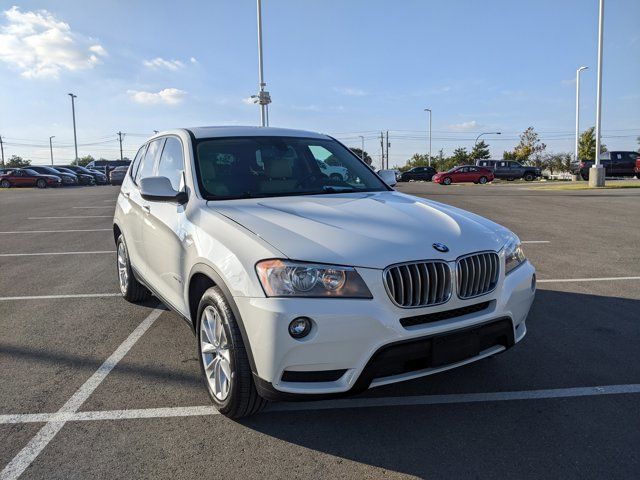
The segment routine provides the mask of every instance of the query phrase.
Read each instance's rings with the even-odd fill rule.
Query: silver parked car
[[[120,166],[115,168],[109,172],[109,178],[111,185],[120,185],[122,184],[128,170],[129,166]]]

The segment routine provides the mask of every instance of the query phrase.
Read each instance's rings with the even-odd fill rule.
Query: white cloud
[[[348,96],[364,96],[368,94],[363,90],[358,88],[350,87],[334,87],[334,91],[335,91],[340,94]]]
[[[187,93],[185,91],[174,88],[167,88],[156,92],[152,92],[132,90],[128,90],[127,92],[132,100],[137,103],[150,105],[155,104],[177,105],[182,102]]]
[[[242,99],[242,102],[248,105],[252,105],[256,104],[257,100],[256,98],[251,97],[247,97]]]
[[[457,124],[450,125],[449,127],[451,130],[460,131],[468,131],[476,129],[478,126],[477,122],[475,120],[471,120],[473,121],[464,122]]]
[[[29,78],[44,78],[48,77],[57,78],[62,70],[73,71],[92,68],[102,60],[107,54],[106,50],[90,38],[72,31],[68,24],[56,18],[46,10],[21,12],[18,7],[14,6],[4,12],[6,23],[0,26],[0,60],[19,70],[22,76]]]
[[[561,80],[561,84],[564,86],[568,86],[575,85],[576,81],[575,77],[570,79],[565,79]]]
[[[190,60],[191,63],[193,64],[197,64],[198,62],[196,58],[195,57],[191,57]]]
[[[184,63],[178,60],[166,60],[160,57],[158,57],[151,60],[144,60],[143,65],[149,68],[156,69],[165,69],[169,70],[174,71],[184,68]]]

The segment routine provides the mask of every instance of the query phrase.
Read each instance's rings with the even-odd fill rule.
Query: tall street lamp
[[[72,109],[73,125],[74,136],[75,158],[75,162],[77,165],[78,161],[78,155],[77,142],[76,129],[75,108],[75,99],[78,96],[72,93],[68,93],[68,94],[71,98]]]
[[[268,114],[268,104],[272,102],[268,91],[265,91],[266,83],[264,82],[263,61],[262,32],[261,0],[257,0],[257,19],[258,41],[258,57],[259,79],[259,91],[257,95],[253,95],[254,103],[258,103],[260,105],[261,119],[261,126],[265,127],[269,125]]]
[[[429,139],[429,148],[428,161],[428,165],[431,166],[431,152],[432,132],[432,113],[431,109],[427,108],[423,109],[429,113],[429,123],[428,127]]]
[[[584,70],[588,69],[588,66],[580,66],[576,71],[576,106],[575,129],[575,141],[574,160],[579,163],[579,114],[580,106],[579,102],[580,98],[580,73]]]
[[[476,146],[481,136],[486,135],[490,135],[492,134],[497,135],[501,135],[501,132],[483,132],[477,136],[474,143],[474,147]]]
[[[603,187],[605,184],[605,172],[600,160],[601,138],[601,116],[602,94],[602,75],[603,41],[604,2],[604,0],[599,0],[599,7],[598,40],[597,87],[596,131],[596,141],[595,162],[589,174],[589,187]]]
[[[52,139],[56,137],[55,136],[51,136],[49,137],[50,149],[51,164],[53,167],[54,163],[53,156],[52,143]]]

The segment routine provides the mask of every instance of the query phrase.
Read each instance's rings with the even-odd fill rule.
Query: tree
[[[595,127],[590,127],[581,134],[579,138],[578,149],[578,157],[579,161],[587,160],[590,161],[595,161],[595,150],[596,146],[595,131]],[[607,151],[606,145],[601,144],[600,149],[600,153],[603,153]]]
[[[409,159],[403,167],[400,167],[400,170],[404,172],[412,168],[420,166],[428,166],[429,164],[428,155],[424,154],[418,154],[416,153]]]
[[[6,163],[6,167],[9,168],[22,168],[27,167],[31,165],[31,160],[25,159],[21,157],[16,155],[12,155]]]
[[[359,148],[350,148],[351,151],[357,156],[365,161],[368,165],[372,165],[372,159],[368,153]]]
[[[556,172],[570,171],[571,157],[571,153],[557,153],[555,154],[549,153],[545,154],[541,157],[541,164],[542,168],[548,169],[552,175]]]
[[[535,132],[533,127],[528,127],[520,136],[519,144],[514,148],[513,152],[508,152],[509,158],[506,158],[507,152],[503,155],[503,159],[514,159],[522,163],[534,163],[537,167],[541,165],[540,157],[542,153],[546,148],[546,145],[540,141],[538,133]],[[511,158],[512,154],[514,158]]]
[[[470,154],[470,159],[475,161],[476,160],[482,160],[491,158],[490,152],[488,144],[486,144],[484,140],[482,140],[476,144],[475,144]]]
[[[638,144],[639,144],[638,152],[640,153],[640,136],[638,136],[637,139]]]
[[[77,165],[84,166],[95,160],[94,159],[91,155],[87,155],[83,157],[82,157],[77,160]]]
[[[503,154],[503,160],[511,160],[516,161],[517,159],[516,153],[513,151],[504,151]]]
[[[459,147],[454,150],[450,159],[451,161],[455,162],[455,165],[462,165],[469,164],[472,159],[467,151],[465,147]]]

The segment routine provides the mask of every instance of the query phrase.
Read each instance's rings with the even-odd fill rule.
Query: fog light
[[[288,328],[290,334],[293,338],[298,339],[304,338],[306,336],[310,333],[312,325],[310,319],[306,317],[298,317],[291,321]]]

